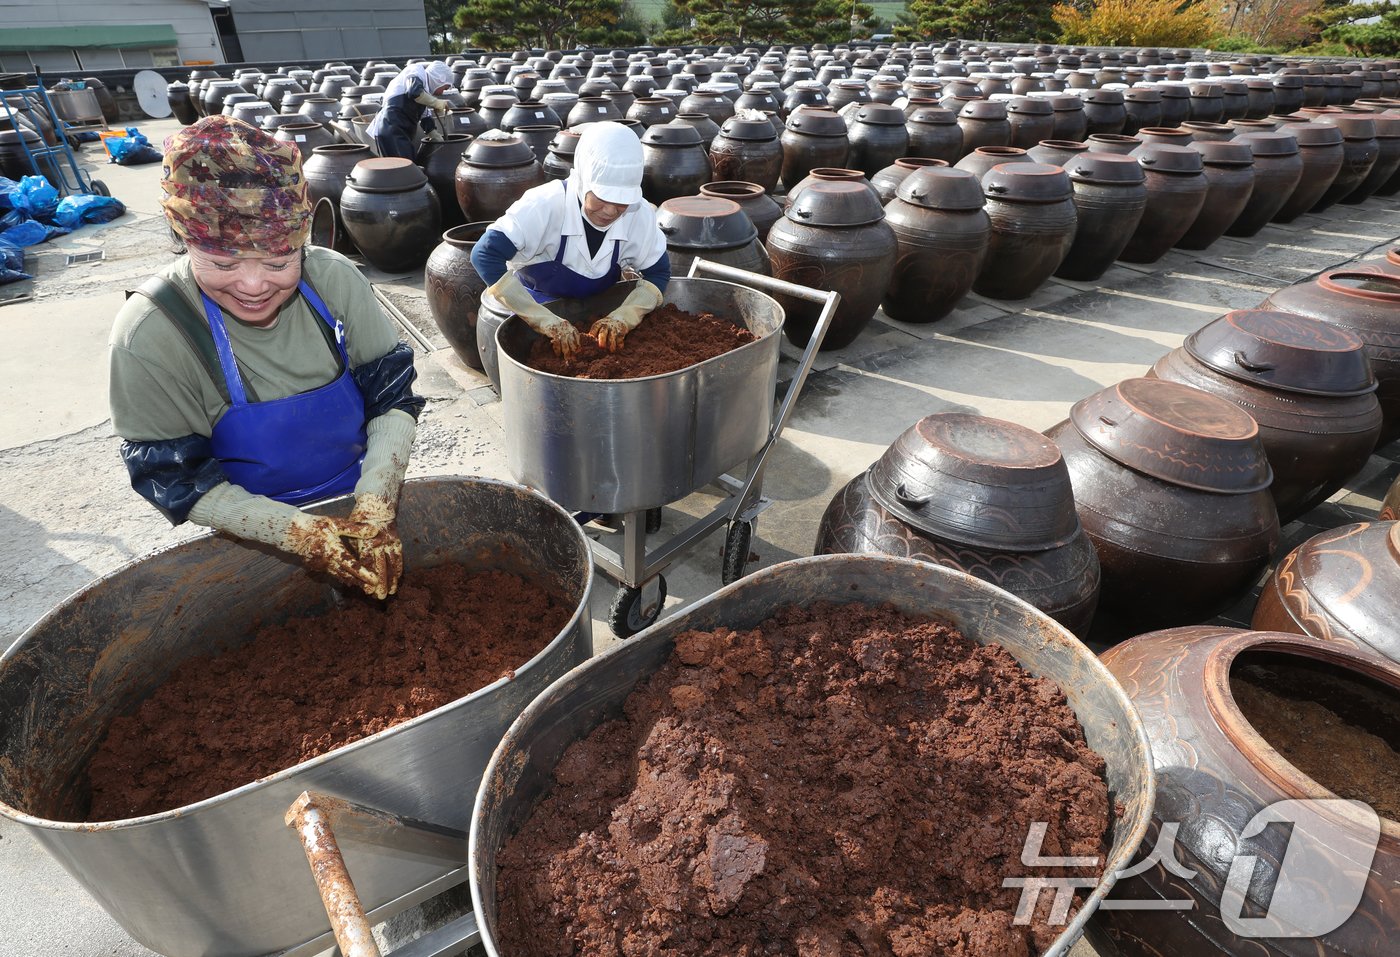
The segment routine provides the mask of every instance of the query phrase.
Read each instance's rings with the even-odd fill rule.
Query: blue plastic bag
[[[0,245],[20,248],[41,243],[45,241],[53,235],[61,235],[67,233],[68,229],[55,229],[31,219],[6,228],[0,235]]]
[[[134,127],[128,127],[126,136],[110,138],[106,141],[107,149],[111,156],[111,162],[121,165],[128,166],[162,161],[163,157],[160,152],[150,145],[148,139]]]
[[[85,194],[66,197],[59,202],[52,219],[56,225],[72,231],[84,224],[107,222],[124,214],[126,207],[117,199],[112,197]]]
[[[23,254],[20,248],[10,246],[4,242],[3,236],[0,236],[0,285],[33,277],[23,271]]]
[[[45,219],[52,215],[53,210],[59,200],[57,190],[42,176],[23,176],[18,182],[0,176],[0,209],[19,211],[27,217]]]

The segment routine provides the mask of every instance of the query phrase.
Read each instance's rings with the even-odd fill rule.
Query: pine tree
[[[623,14],[623,0],[464,0],[457,10],[454,19],[456,32],[467,36],[472,44],[490,50],[504,50],[539,47],[550,49],[570,49],[583,39],[604,38],[605,42],[625,45],[625,38],[611,39]]]
[[[1058,34],[1051,13],[1052,4],[1041,0],[910,0],[910,10],[922,34],[939,38],[956,38],[982,41],[1015,42],[1050,40]]]

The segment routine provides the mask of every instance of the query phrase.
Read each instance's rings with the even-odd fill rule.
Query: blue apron
[[[332,382],[309,391],[268,401],[248,402],[220,308],[204,294],[200,294],[232,404],[212,429],[211,448],[230,481],[252,492],[297,506],[351,492],[357,482],[366,446],[365,408],[362,394],[351,376],[342,323],[332,319],[322,299],[303,280],[298,288],[320,319],[333,330],[343,372]]]
[[[586,299],[604,292],[620,281],[622,273],[619,260],[621,240],[613,240],[613,252],[609,271],[597,279],[586,277],[563,264],[563,258],[569,237],[565,235],[560,238],[559,248],[553,261],[524,266],[518,270],[522,283],[538,303],[547,303],[557,299]]]

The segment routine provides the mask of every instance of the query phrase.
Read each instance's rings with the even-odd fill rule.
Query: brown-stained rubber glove
[[[589,332],[605,350],[616,353],[622,349],[626,335],[639,324],[644,316],[661,305],[664,297],[660,289],[646,280],[641,280],[620,306],[603,318],[596,321]]]
[[[488,289],[489,293],[519,316],[535,331],[549,338],[556,354],[569,361],[577,354],[581,343],[581,336],[575,327],[535,300],[514,271],[507,271],[505,275]]]
[[[358,495],[349,517],[349,522],[362,524],[376,530],[374,537],[355,540],[352,544],[361,563],[370,570],[376,582],[374,597],[383,600],[396,593],[404,568],[404,562],[402,542],[397,532],[394,506],[387,500],[377,495]]]
[[[379,584],[374,596],[382,600],[396,593],[404,571],[403,547],[395,525],[397,506],[416,431],[416,421],[409,413],[393,408],[366,424],[367,445],[360,476],[355,487],[355,504],[349,519],[370,525],[378,530],[374,538],[354,542],[359,559],[375,574]]]

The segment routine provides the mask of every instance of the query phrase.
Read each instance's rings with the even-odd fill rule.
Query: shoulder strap
[[[315,324],[320,331],[329,349],[336,355],[341,371],[349,364],[348,347],[343,350],[337,340],[332,326],[318,316]],[[331,322],[335,322],[335,317],[329,315],[329,307],[324,298],[311,280],[303,263],[301,280],[311,292],[314,297],[324,305],[327,311],[327,317]],[[302,294],[314,314],[319,313],[314,300]]]
[[[180,333],[193,353],[201,363],[225,401],[229,400],[228,390],[218,358],[212,335],[205,318],[189,301],[178,287],[161,276],[153,276],[135,291],[152,301],[160,312],[165,315]]]

